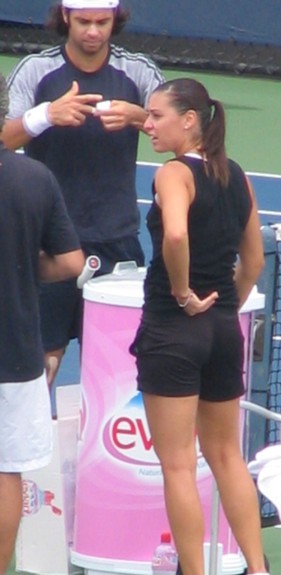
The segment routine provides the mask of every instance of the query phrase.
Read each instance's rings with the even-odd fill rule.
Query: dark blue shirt
[[[42,374],[44,367],[43,351],[41,341],[38,302],[38,277],[39,251],[43,248],[50,256],[74,250],[79,247],[79,240],[67,213],[64,201],[58,185],[53,175],[43,164],[19,154],[7,150],[0,141],[0,310],[0,383],[19,382],[37,378]]]
[[[88,116],[84,125],[78,128],[72,127],[51,127],[30,142],[26,149],[28,155],[45,163],[55,174],[62,189],[67,207],[82,242],[93,241],[97,242],[112,241],[137,233],[139,229],[139,218],[135,180],[138,138],[139,132],[135,127],[128,126],[121,130],[109,132],[105,130],[99,118]],[[9,118],[21,117],[26,110],[45,101],[52,101],[60,97],[70,89],[74,80],[78,82],[81,94],[86,93],[102,94],[105,100],[123,100],[141,106],[146,106],[150,93],[164,80],[156,66],[148,59],[141,54],[133,54],[115,46],[111,46],[108,59],[100,69],[92,73],[84,72],[78,69],[69,61],[64,48],[58,46],[35,55],[29,56],[22,60],[9,77],[10,105]]]

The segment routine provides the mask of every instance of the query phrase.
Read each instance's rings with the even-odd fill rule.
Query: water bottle
[[[171,539],[171,534],[168,532],[166,532],[161,534],[160,544],[156,548],[153,555],[152,560],[152,569],[153,575],[175,575],[177,567],[177,563],[178,559],[176,551],[172,544]]]
[[[27,479],[23,479],[22,484],[23,502],[22,515],[26,516],[34,514],[38,512],[43,505],[49,506],[54,514],[58,515],[62,515],[62,510],[57,507],[53,505],[54,493],[48,490],[41,490],[38,486],[34,481]]]

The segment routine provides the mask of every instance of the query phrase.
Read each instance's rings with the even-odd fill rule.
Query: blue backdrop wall
[[[200,2],[191,0],[123,0],[123,5],[131,10],[131,21],[126,30],[134,32],[176,36],[184,36],[196,38],[208,38],[225,40],[230,39],[240,42],[250,42],[261,44],[281,45],[281,28],[280,24],[281,0],[219,0],[200,0]],[[0,20],[28,23],[40,24],[45,23],[49,8],[55,0],[4,0],[0,0]]]

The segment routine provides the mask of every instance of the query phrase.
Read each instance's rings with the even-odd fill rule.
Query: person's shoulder
[[[16,152],[5,148],[2,152],[3,165],[5,165],[6,173],[9,174],[10,181],[17,185],[29,190],[31,195],[36,192],[36,195],[40,193],[44,196],[51,198],[56,194],[59,187],[56,178],[48,167],[38,160],[29,157],[22,151],[18,151]]]
[[[50,69],[48,68],[58,61],[63,60],[62,50],[60,45],[58,45],[53,47],[45,49],[37,53],[28,55],[21,59],[14,68],[8,77],[8,85],[13,81],[16,76],[22,73],[26,74],[30,74],[35,70],[39,71],[43,69]]]
[[[22,151],[18,151],[16,152],[8,150],[9,155],[10,159],[10,163],[16,166],[21,169],[23,175],[29,175],[33,177],[37,177],[43,180],[48,180],[52,179],[52,173],[47,166],[40,161],[36,159],[32,158],[28,156]]]
[[[192,176],[192,171],[187,163],[183,161],[183,157],[175,157],[177,158],[172,158],[168,160],[163,164],[156,169],[155,176],[155,181],[159,182],[160,180],[164,182],[167,178],[180,179],[186,179],[190,173]]]
[[[113,44],[111,44],[110,49],[111,49],[110,56],[111,59],[115,59],[120,61],[124,61],[130,63],[137,64],[140,66],[155,68],[157,67],[156,64],[149,55],[147,55],[141,52],[133,52],[128,50],[124,47]]]

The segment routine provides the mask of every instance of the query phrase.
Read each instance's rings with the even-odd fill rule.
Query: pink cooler
[[[81,382],[83,403],[81,417],[81,432],[77,468],[74,539],[71,562],[97,574],[142,575],[151,574],[151,557],[162,532],[169,530],[164,504],[162,475],[159,463],[154,452],[144,412],[141,396],[136,389],[136,373],[135,360],[128,351],[140,320],[145,272],[145,268],[124,268],[120,266],[111,274],[88,281],[83,290],[84,312]],[[197,471],[198,483],[206,520],[206,552],[211,532],[212,478],[209,468],[198,449],[198,464]],[[250,320],[253,310],[264,306],[256,293],[254,306],[247,306],[241,316],[241,322],[246,344],[246,357],[249,358],[251,324]],[[221,555],[237,552],[237,547],[221,512],[219,538]]]

